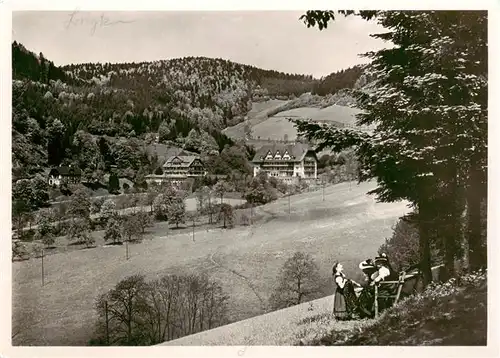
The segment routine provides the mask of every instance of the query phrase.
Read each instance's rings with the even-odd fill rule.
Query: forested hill
[[[309,75],[287,74],[223,60],[198,57],[190,57],[161,61],[113,64],[89,63],[57,67],[41,53],[37,55],[29,51],[21,44],[14,42],[12,46],[13,60],[13,173],[15,177],[25,177],[50,166],[64,164],[78,164],[89,177],[98,172],[107,171],[112,164],[120,170],[128,170],[130,176],[140,168],[149,165],[149,170],[158,164],[145,151],[145,145],[158,135],[160,141],[171,141],[182,147],[199,152],[209,153],[233,144],[230,139],[221,134],[222,129],[243,121],[253,101],[279,97],[292,97],[316,90],[323,83]],[[349,80],[342,87],[352,87],[357,77],[341,75]],[[323,85],[322,92],[337,91],[336,87]],[[333,74],[326,78],[331,82]]]

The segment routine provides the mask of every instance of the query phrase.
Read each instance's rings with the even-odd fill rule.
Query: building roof
[[[61,167],[52,168],[49,173],[49,175],[53,175],[72,176],[81,176],[81,169],[77,167],[69,166],[59,166]]]
[[[163,166],[164,167],[169,167],[173,166],[173,160],[177,158],[181,160],[181,163],[175,165],[177,166],[189,168],[194,161],[195,160],[200,158],[197,156],[190,156],[176,155],[178,156],[173,156],[167,159],[167,160]]]
[[[173,179],[180,178],[180,179],[184,178],[188,178],[188,176],[184,174],[165,174],[159,175],[155,174],[151,174],[144,177],[147,179]]]
[[[271,152],[274,157],[278,150],[281,156],[287,151],[290,156],[290,161],[301,161],[304,157],[309,151],[313,151],[313,149],[307,145],[302,143],[289,144],[279,143],[275,143],[273,144],[265,145],[260,148],[256,153],[252,161],[253,162],[260,162],[264,161],[269,151]]]

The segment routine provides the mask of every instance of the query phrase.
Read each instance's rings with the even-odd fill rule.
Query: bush
[[[419,263],[420,259],[419,250],[419,235],[417,225],[413,224],[412,219],[418,214],[412,213],[400,218],[393,228],[393,233],[390,239],[386,239],[386,242],[379,247],[378,254],[386,253],[390,260],[392,267],[397,271],[401,271]],[[439,253],[439,242],[435,242],[436,240],[431,241],[431,258],[433,258],[432,264],[434,264],[440,256]]]
[[[163,175],[164,172],[163,171],[161,167],[158,167],[154,172],[155,175]]]
[[[391,264],[395,270],[400,271],[418,263],[419,261],[419,241],[418,228],[405,217],[401,217],[393,228],[393,233],[390,239],[386,239],[385,243],[379,248],[379,254],[386,253],[390,259]]]

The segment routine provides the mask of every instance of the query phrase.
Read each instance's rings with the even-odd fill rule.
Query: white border
[[[137,2],[91,0],[84,1],[62,0],[51,0],[51,2],[0,0],[0,52],[1,66],[0,109],[1,113],[0,148],[0,188],[2,195],[0,202],[1,265],[0,270],[1,293],[0,326],[0,357],[58,357],[119,356],[123,357],[144,355],[151,357],[180,356],[184,357],[205,356],[224,357],[282,355],[294,357],[313,354],[319,356],[329,357],[333,354],[341,356],[392,356],[417,357],[433,355],[440,357],[500,357],[498,339],[498,288],[498,256],[499,248],[498,221],[500,214],[497,201],[491,199],[498,198],[499,169],[498,148],[500,114],[497,107],[500,100],[498,64],[500,66],[498,37],[500,33],[500,1],[431,1],[427,0],[411,1],[391,0],[385,1],[355,0],[347,2],[319,1],[240,1],[204,0],[162,1],[144,0]],[[489,9],[489,62],[490,66],[489,79],[489,132],[489,169],[488,244],[489,266],[488,319],[489,326],[488,339],[488,347],[287,347],[164,347],[130,348],[52,347],[12,347],[10,342],[11,316],[11,250],[10,246],[11,150],[11,26],[12,20],[11,11],[30,10],[95,10],[118,11],[193,10],[284,10],[331,9],[333,5],[341,9],[451,9]],[[243,348],[243,355],[237,354]]]

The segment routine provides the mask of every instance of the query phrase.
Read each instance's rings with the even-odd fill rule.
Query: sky
[[[368,22],[356,17],[339,17],[326,30],[320,31],[316,28],[308,28],[298,19],[303,12],[291,11],[236,11],[134,12],[112,12],[25,11],[12,13],[12,39],[21,43],[28,49],[36,53],[42,52],[44,56],[58,65],[91,62],[134,62],[160,60],[189,56],[200,56],[222,58],[262,68],[285,72],[312,75],[317,78],[366,61],[359,54],[386,46],[379,40],[371,38],[369,34],[381,32],[381,27],[373,22]]]

